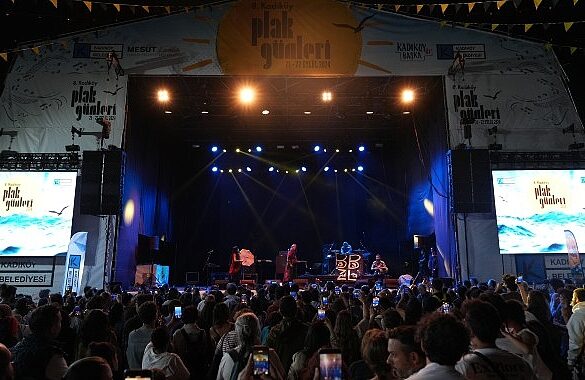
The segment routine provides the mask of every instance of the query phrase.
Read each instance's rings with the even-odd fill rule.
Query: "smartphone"
[[[271,280],[271,284],[278,284],[278,282],[273,280],[272,282]]]
[[[353,295],[355,299],[359,299],[361,295],[361,291],[358,289],[356,289],[353,291]]]
[[[521,275],[517,277],[517,281],[515,282],[519,283],[522,283],[523,281],[523,275],[522,277]]]
[[[318,286],[316,283],[312,283],[311,285],[311,289],[312,288],[316,289]]]
[[[293,282],[291,281],[289,282],[288,283],[289,287],[292,287],[293,286]]]
[[[380,282],[376,282],[375,284],[375,288],[377,291],[381,291],[382,289],[382,283]]]
[[[182,316],[182,310],[181,306],[175,306],[174,311],[174,316],[177,318],[181,318]]]
[[[296,301],[297,299],[297,292],[290,292],[291,297],[293,297]]]
[[[324,320],[326,316],[325,311],[324,309],[320,308],[319,307],[317,314],[317,319],[320,320]]]
[[[320,380],[342,380],[343,377],[342,370],[343,365],[342,360],[342,355],[341,350],[337,349],[320,349],[319,354]]]
[[[246,294],[242,294],[241,299],[241,303],[243,304],[247,304],[248,302],[248,298]]]
[[[372,306],[374,307],[378,307],[379,305],[379,297],[373,297],[372,302]]]
[[[256,376],[265,375],[269,375],[270,366],[269,357],[269,348],[266,346],[253,346],[253,375]]]
[[[335,293],[336,295],[340,295],[341,293],[341,289],[339,287],[335,287]]]
[[[326,297],[322,297],[322,305],[324,306],[328,306],[328,298]]]
[[[445,302],[445,303],[442,304],[441,309],[442,313],[447,314],[449,314],[451,310],[451,308],[450,304]]]
[[[125,369],[124,373],[124,379],[129,380],[129,379],[134,380],[151,380],[152,378],[152,372],[153,371],[149,370]]]
[[[75,306],[73,310],[75,315],[76,316],[80,317],[81,315],[81,310],[80,306]]]

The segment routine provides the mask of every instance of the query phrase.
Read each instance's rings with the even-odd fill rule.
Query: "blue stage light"
[[[361,152],[365,151],[365,147],[362,145],[363,146],[359,146],[358,150]]]
[[[268,172],[273,172],[274,171],[274,167],[271,166],[268,170],[270,171]]]
[[[262,147],[258,146],[254,149],[256,149],[256,152],[262,152]]]
[[[307,168],[304,166],[302,166],[301,169],[304,173],[305,172],[307,171]]]
[[[320,146],[318,145],[317,145],[314,147],[314,151],[317,152],[321,151],[320,150]]]
[[[212,172],[217,172],[218,171],[218,167],[214,166],[213,168],[212,166]]]
[[[327,165],[324,169],[325,172],[329,171],[329,167]]]
[[[213,146],[211,149],[211,151],[215,153],[216,152],[218,151],[218,147],[217,146]]]
[[[357,167],[357,170],[361,172],[362,170],[363,172],[364,167],[363,169],[363,165],[362,167],[361,165]]]

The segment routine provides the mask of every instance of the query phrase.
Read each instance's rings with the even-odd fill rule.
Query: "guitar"
[[[377,262],[375,260],[372,265],[372,270],[373,268],[374,273],[378,275],[387,273],[388,269],[386,265],[383,261],[382,262],[381,260]]]

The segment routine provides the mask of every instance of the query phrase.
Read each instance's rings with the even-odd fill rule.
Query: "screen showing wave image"
[[[72,222],[77,172],[0,172],[0,193],[2,197],[2,202],[0,206],[0,255],[25,256],[53,256],[60,253],[66,252],[71,235]]]
[[[492,175],[500,254],[565,253],[585,247],[585,170],[495,170]]]

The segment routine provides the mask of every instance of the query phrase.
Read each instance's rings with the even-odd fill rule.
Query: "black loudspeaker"
[[[116,215],[120,213],[122,190],[122,183],[125,155],[121,150],[114,150],[110,151],[84,151],[82,165],[80,207],[81,214],[98,215]]]
[[[458,213],[488,213],[492,211],[492,192],[491,169],[490,159],[488,150],[472,150],[453,150],[448,153],[449,167],[450,173],[451,203],[452,211]]]

